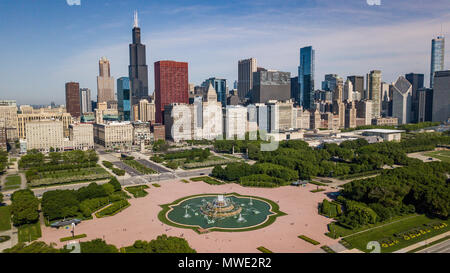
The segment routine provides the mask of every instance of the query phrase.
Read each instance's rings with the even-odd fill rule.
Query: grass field
[[[425,155],[431,157],[436,158],[442,161],[450,163],[450,151],[446,150],[441,150],[443,151],[438,151],[428,152],[423,155]]]
[[[365,252],[370,252],[371,250],[366,249],[368,241],[377,241],[382,245],[381,252],[386,253],[395,251],[445,232],[449,230],[450,219],[446,220],[434,219],[428,217],[424,215],[416,215],[418,216],[411,217],[395,222],[366,231],[346,237],[343,239],[354,247]],[[417,237],[417,235],[406,240],[399,233],[410,231],[414,229],[425,231]],[[426,227],[425,224],[438,223],[436,222],[447,224],[442,226],[442,228],[437,229]],[[391,242],[384,246],[382,244],[387,242]]]
[[[21,182],[21,177],[18,175],[8,175],[5,181],[3,190],[10,190],[20,188]]]
[[[142,185],[140,186],[135,186],[125,187],[125,190],[132,194],[135,198],[145,197],[148,193],[148,192],[144,190],[149,188],[150,187],[146,185]]]
[[[0,231],[4,231],[12,229],[11,228],[11,216],[10,207],[8,206],[3,206],[1,207],[0,208]]]
[[[29,224],[23,225],[18,228],[18,238],[19,242],[28,242],[33,241],[41,237],[42,236],[41,229],[39,222],[38,222],[34,224]]]

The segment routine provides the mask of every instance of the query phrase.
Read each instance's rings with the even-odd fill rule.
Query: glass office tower
[[[298,96],[295,101],[305,109],[310,109],[314,108],[314,64],[315,52],[310,45],[309,47],[304,47],[300,49],[300,65],[298,69],[298,77],[299,79],[300,91]]]
[[[222,107],[226,107],[226,101],[228,93],[226,81],[226,79],[221,79],[213,77],[206,80],[201,85],[207,89],[210,83],[211,83],[215,90],[216,90],[217,96],[218,101],[222,103]]]
[[[431,61],[430,82],[430,88],[433,88],[434,78],[434,74],[436,71],[440,71],[444,70],[444,62],[445,42],[445,38],[442,36],[438,36],[438,37],[432,40],[431,57]]]
[[[117,88],[118,108],[120,120],[125,121],[130,121],[131,112],[130,93],[130,82],[128,77],[122,77],[117,80]]]

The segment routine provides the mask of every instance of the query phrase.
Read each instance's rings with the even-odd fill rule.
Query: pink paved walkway
[[[311,193],[310,189],[315,189],[316,185],[308,185],[304,187],[296,187],[288,186],[274,189],[256,188],[246,188],[236,184],[219,185],[211,185],[201,182],[184,183],[177,181],[163,182],[161,188],[151,187],[147,190],[150,194],[145,197],[130,200],[131,206],[115,216],[85,221],[75,227],[75,234],[87,234],[86,238],[80,239],[83,241],[102,238],[120,248],[133,244],[135,240],[151,240],[162,234],[184,237],[197,252],[259,252],[256,247],[263,246],[275,252],[310,252],[316,250],[322,245],[330,245],[338,242],[324,235],[327,230],[327,225],[331,220],[317,214],[317,204],[325,198],[326,191],[318,193]],[[277,218],[275,222],[269,226],[258,230],[243,232],[215,232],[199,235],[194,230],[177,228],[163,224],[158,220],[157,216],[161,209],[160,204],[170,203],[179,198],[191,195],[207,193],[230,193],[232,192],[247,195],[260,196],[279,203],[280,210],[288,214]],[[54,242],[62,246],[58,239],[72,235],[69,230],[42,227],[42,240],[48,243]],[[320,246],[314,246],[296,237],[302,234],[320,242]]]

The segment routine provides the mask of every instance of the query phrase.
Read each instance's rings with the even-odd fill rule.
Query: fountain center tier
[[[223,195],[219,195],[211,202],[206,202],[200,209],[203,214],[209,217],[214,218],[220,218],[231,217],[241,213],[242,209],[239,205],[234,203],[231,199],[227,198],[226,199]]]

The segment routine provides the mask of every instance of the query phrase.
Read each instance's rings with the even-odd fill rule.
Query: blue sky
[[[81,5],[68,5],[66,0],[0,0],[0,99],[16,99],[19,104],[33,104],[64,103],[64,83],[68,81],[78,81],[82,87],[90,88],[96,97],[96,77],[98,73],[98,61],[103,55],[110,59],[112,74],[116,79],[128,73],[128,46],[130,42],[134,10],[138,10],[144,43],[147,47],[147,63],[149,67],[149,84],[152,91],[154,84],[153,62],[166,59],[189,62],[189,81],[196,84],[211,76],[226,78],[230,87],[237,78],[237,60],[254,56],[258,61],[258,66],[290,72],[296,77],[300,47],[311,45],[316,49],[316,86],[320,86],[324,74],[336,73],[343,77],[354,74],[363,75],[373,69],[382,69],[384,82],[392,82],[400,75],[411,72],[424,73],[427,81],[430,68],[430,51],[431,39],[443,29],[444,35],[450,31],[450,5],[448,0],[381,0],[381,6],[369,6],[365,0],[292,0],[272,1],[264,0],[192,1],[108,0],[81,0]],[[446,69],[450,69],[450,45],[447,41],[446,56]]]

